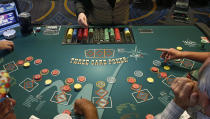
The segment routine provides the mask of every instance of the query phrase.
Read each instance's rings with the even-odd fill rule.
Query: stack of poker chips
[[[208,39],[206,37],[202,37],[201,40],[201,50],[207,49],[206,48],[207,44],[209,43]]]
[[[67,33],[67,43],[70,43],[72,38],[73,33],[73,29],[71,28],[70,28]]]
[[[121,42],[121,38],[119,29],[117,28],[114,29],[115,34],[115,38],[116,42]]]
[[[101,28],[98,27],[94,28],[68,28],[66,33],[65,36],[64,41],[63,39],[62,44],[91,44],[116,43],[134,43],[134,41],[132,33],[130,29],[128,28],[120,27],[122,28],[113,28],[109,27],[105,28],[99,27]]]
[[[21,33],[25,35],[30,34],[33,30],[33,25],[31,23],[31,14],[27,12],[24,12],[20,13],[18,17],[19,17],[19,19],[21,27]]]
[[[7,40],[11,40],[11,39],[15,38],[16,34],[16,30],[12,29],[10,29],[3,32],[4,39],[5,37]]]
[[[0,70],[0,102],[3,102],[6,97],[7,93],[8,94],[10,87],[10,83],[11,79],[10,78],[9,73],[8,73],[4,70]]]

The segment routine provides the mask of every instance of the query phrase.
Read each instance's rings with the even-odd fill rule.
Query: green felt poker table
[[[208,43],[202,51],[200,44],[201,38],[206,36],[195,26],[129,26],[132,32],[135,43],[129,44],[85,44],[63,45],[62,43],[68,28],[74,26],[61,26],[59,33],[55,35],[45,34],[45,26],[42,26],[40,32],[34,32],[29,35],[22,35],[18,27],[16,37],[14,40],[15,47],[13,52],[6,52],[8,55],[2,55],[6,53],[2,51],[1,68],[8,71],[13,80],[10,92],[11,96],[17,101],[15,108],[17,119],[28,119],[32,114],[41,119],[50,119],[66,110],[70,110],[72,118],[80,117],[74,113],[74,101],[79,98],[85,98],[93,102],[97,108],[100,119],[144,119],[147,114],[151,114],[155,115],[161,112],[174,96],[170,88],[170,81],[177,77],[183,76],[191,71],[199,68],[201,64],[199,63],[184,59],[177,62],[171,61],[170,66],[170,70],[165,70],[163,66],[159,66],[161,61],[160,56],[161,52],[155,51],[156,48],[175,48],[178,46],[182,47],[184,51],[197,51],[201,52],[210,51]],[[20,60],[24,60],[29,56],[34,57],[30,63],[30,67],[26,68],[16,63]],[[72,77],[75,81],[69,84],[72,90],[64,93],[61,88],[66,84],[65,80]],[[128,82],[129,78],[135,79],[139,89],[135,90],[132,88],[132,84]],[[83,88],[79,91],[74,90],[74,84],[80,83]],[[43,78],[39,80],[34,80],[34,75],[41,73]],[[160,78],[160,72],[167,72],[167,78]],[[45,84],[46,79],[51,79],[53,84],[46,86]],[[83,82],[79,82],[78,76],[85,76],[86,80]],[[150,67],[156,67],[160,70],[157,72],[152,72]],[[147,80],[148,77],[154,78],[154,82],[150,84]],[[60,72],[56,75],[52,75],[52,71],[56,69]],[[40,71],[43,69],[49,69],[48,73],[44,74]],[[41,64],[35,64],[36,59],[42,59]],[[150,31],[141,32],[142,28]]]

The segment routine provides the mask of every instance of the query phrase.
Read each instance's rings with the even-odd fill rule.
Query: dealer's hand
[[[87,18],[85,14],[84,13],[80,13],[78,16],[78,24],[81,26],[88,27]]]
[[[179,77],[175,79],[172,83],[171,87],[175,95],[174,102],[178,105],[185,110],[186,109],[189,107],[196,105],[198,102],[198,91],[197,82],[193,81],[190,79],[182,77]]]
[[[82,98],[84,99],[78,99],[75,101],[74,108],[75,113],[77,113],[81,115],[84,115],[85,117],[85,119],[98,119],[98,117],[97,110],[94,104],[86,99]]]
[[[160,51],[162,52],[161,57],[162,58],[164,58],[166,62],[173,59],[177,59],[182,58],[182,52],[177,50],[173,48],[168,49],[158,48],[155,50]]]
[[[0,50],[6,50],[4,49],[11,50],[14,48],[14,43],[11,41],[5,40],[1,40],[0,43]]]

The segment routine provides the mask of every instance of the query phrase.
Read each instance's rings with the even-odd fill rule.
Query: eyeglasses
[[[4,103],[2,107],[4,108],[2,109],[7,108],[4,110],[7,110],[5,114],[2,115],[2,119],[6,119],[7,118],[9,114],[14,112],[14,105],[12,101],[8,98],[7,99],[6,98],[4,102],[1,103]]]

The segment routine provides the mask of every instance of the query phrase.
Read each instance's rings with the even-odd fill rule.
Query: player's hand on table
[[[164,58],[166,62],[173,59],[177,59],[182,58],[182,52],[177,50],[173,48],[167,49],[162,48],[158,48],[155,50],[160,51],[162,52],[161,57],[162,58]]]
[[[175,95],[174,102],[178,105],[183,109],[185,110],[186,109],[189,107],[195,106],[198,102],[198,86],[197,82],[187,78],[183,77],[179,77],[175,79],[172,83],[171,87]]]
[[[83,98],[84,99],[78,99],[75,101],[74,108],[75,113],[82,115],[86,116],[85,117],[85,119],[98,119],[97,110],[94,104],[88,100]]]
[[[78,16],[78,24],[81,26],[88,27],[87,18],[85,14],[84,13],[80,13]]]
[[[11,41],[5,40],[1,40],[0,43],[0,50],[6,50],[4,49],[8,50],[12,50],[14,47],[14,43]]]

